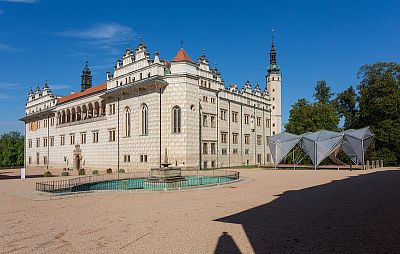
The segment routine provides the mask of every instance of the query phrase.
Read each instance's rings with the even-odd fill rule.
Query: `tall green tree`
[[[0,167],[19,166],[24,164],[24,137],[18,132],[10,132],[0,136]]]
[[[358,107],[357,106],[358,97],[356,92],[352,86],[349,87],[349,88],[342,92],[338,94],[335,100],[335,105],[340,115],[340,117],[344,118],[344,129],[357,128]]]
[[[319,81],[315,88],[315,92],[314,96],[318,102],[312,103],[305,99],[300,99],[291,107],[289,119],[288,123],[285,125],[285,129],[289,132],[296,134],[302,134],[306,132],[312,132],[324,129],[334,131],[338,130],[339,115],[331,100],[332,95],[330,87],[326,83],[325,81]]]
[[[362,80],[358,88],[360,97],[359,102],[359,118],[357,122],[357,126],[370,126],[375,135],[375,142],[374,146],[375,150],[371,155],[372,160],[376,158],[385,160],[387,165],[400,165],[400,65],[397,63],[389,63],[379,62],[371,65],[365,65],[361,67],[358,76]]]
[[[322,81],[317,81],[317,83],[315,87],[315,93],[313,96],[317,101],[317,102],[321,103],[326,104],[330,103],[331,99],[334,94],[334,93],[331,92],[331,89],[329,85],[327,84],[325,80],[320,80]]]

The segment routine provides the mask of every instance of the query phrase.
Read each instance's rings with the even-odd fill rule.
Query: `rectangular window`
[[[93,132],[93,143],[98,143],[99,141],[99,132],[97,131],[95,132]]]
[[[257,117],[257,126],[261,126],[261,117]]]
[[[60,145],[65,145],[65,136],[60,136]]]
[[[32,139],[29,139],[28,142],[28,148],[32,148]]]
[[[208,163],[209,162],[205,161],[203,163],[203,168],[208,168]]]
[[[47,164],[47,156],[43,156],[43,162],[46,166]]]
[[[238,142],[238,133],[233,133],[232,136],[232,142],[233,144],[237,144]]]
[[[245,149],[245,154],[248,155],[249,153],[249,149]]]
[[[266,119],[266,127],[269,128],[270,126],[270,119]]]
[[[54,122],[55,122],[54,118],[55,117],[51,118],[50,123],[51,126],[54,126]]]
[[[232,153],[233,151],[233,154],[237,154],[238,153],[238,149],[233,149]]]
[[[261,154],[257,154],[257,163],[260,164],[261,164],[261,160],[262,156]]]
[[[214,104],[215,104],[215,98],[211,98],[211,103]]]
[[[116,131],[114,128],[113,130],[109,130],[109,140],[110,142],[114,142],[116,139]]]
[[[36,153],[36,162],[38,166],[40,162],[40,154],[38,153]]]
[[[245,136],[245,144],[250,144],[250,135],[248,134],[243,135]]]
[[[36,147],[40,147],[40,139],[36,139]]]
[[[48,142],[47,138],[43,138],[43,146],[46,147],[47,147],[48,143]]]
[[[31,155],[30,157],[29,155],[28,162],[30,166],[32,162],[32,160]]]
[[[114,115],[115,113],[115,103],[111,104],[109,106],[109,113],[110,115]]]
[[[262,136],[261,135],[257,135],[257,145],[261,145]]]
[[[47,127],[47,119],[44,119],[44,127]]]
[[[86,133],[81,133],[81,144],[86,144]]]
[[[211,120],[211,127],[213,128],[217,127],[216,126],[215,116],[210,116]]]
[[[124,155],[124,162],[130,162],[130,155]]]
[[[54,137],[50,137],[50,146],[54,146]]]
[[[203,127],[208,127],[208,116],[207,115],[203,115]]]
[[[245,114],[244,117],[244,122],[245,124],[249,124],[249,119],[250,115],[249,114]]]
[[[216,165],[215,161],[211,161],[211,168],[215,168],[216,166]]]
[[[142,163],[147,162],[147,155],[140,155],[140,162],[144,162]]]
[[[227,143],[227,132],[221,132],[221,143]]]
[[[226,155],[227,153],[227,149],[222,149],[221,153],[222,151],[222,155]]]
[[[75,135],[74,134],[70,134],[70,144],[73,145],[75,144]]]
[[[211,154],[215,154],[216,152],[216,143],[211,143]]]
[[[224,109],[220,109],[220,119],[226,121],[227,120],[226,116],[227,114],[227,110]]]
[[[203,143],[203,154],[208,154],[208,143]]]
[[[267,162],[270,162],[271,160],[271,154],[267,154]]]
[[[237,122],[238,120],[238,113],[236,112],[232,112],[232,122]]]
[[[208,97],[207,96],[203,96],[203,102],[208,102]]]

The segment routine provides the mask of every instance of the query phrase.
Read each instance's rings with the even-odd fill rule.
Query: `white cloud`
[[[14,98],[13,97],[7,94],[0,94],[0,100],[6,100]]]
[[[86,39],[99,40],[114,40],[120,38],[125,39],[129,37],[129,35],[133,30],[129,27],[125,26],[115,23],[108,24],[98,24],[91,27],[87,29],[81,30],[70,30],[64,31],[58,34],[67,37],[74,37]]]
[[[18,89],[22,87],[18,84],[14,83],[0,82],[0,89]]]
[[[0,51],[17,51],[17,49],[8,45],[0,43]]]
[[[28,4],[37,3],[41,2],[38,0],[0,0],[0,2],[4,2],[19,3],[30,3]]]
[[[53,90],[58,90],[69,89],[72,87],[69,85],[55,85],[49,84],[50,89]]]

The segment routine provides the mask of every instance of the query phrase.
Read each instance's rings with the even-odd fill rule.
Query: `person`
[[[350,171],[352,171],[352,164],[350,164]]]

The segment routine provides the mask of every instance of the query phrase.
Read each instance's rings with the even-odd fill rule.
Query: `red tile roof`
[[[107,89],[107,85],[106,83],[102,83],[102,84],[92,87],[81,92],[74,93],[60,98],[58,101],[58,103],[64,103],[78,98],[81,97],[94,93],[105,90]]]
[[[180,62],[185,61],[189,62],[194,63],[190,57],[188,55],[182,47],[178,52],[175,57],[172,61],[175,62]]]

